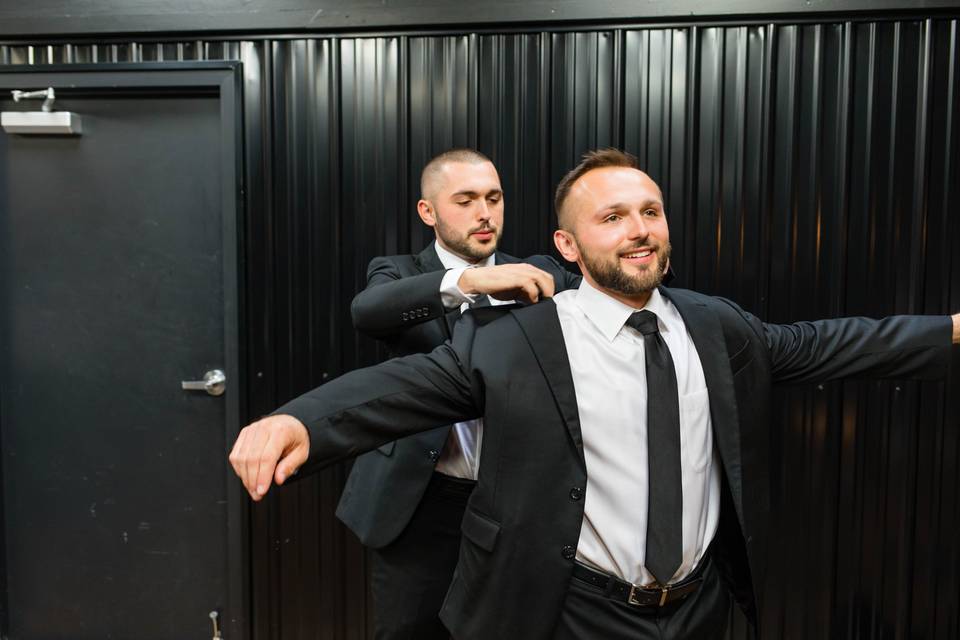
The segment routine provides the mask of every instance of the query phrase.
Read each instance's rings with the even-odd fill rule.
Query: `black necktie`
[[[480,308],[484,307],[491,306],[490,300],[488,295],[480,294],[475,301],[468,306],[472,309]]]
[[[643,334],[647,385],[647,420],[649,489],[645,565],[661,585],[666,585],[682,562],[682,486],[680,452],[680,430],[678,389],[675,369],[671,355],[659,332],[656,315],[649,311],[643,310],[632,314],[626,324]]]

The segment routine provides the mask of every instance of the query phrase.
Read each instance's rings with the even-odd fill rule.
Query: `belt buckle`
[[[636,591],[644,589],[633,584],[632,583],[628,597],[628,603],[637,606],[645,606],[644,603],[639,601],[636,597]],[[669,590],[669,586],[660,586],[661,594],[660,599],[657,605],[659,607],[663,607],[666,603],[667,597]]]

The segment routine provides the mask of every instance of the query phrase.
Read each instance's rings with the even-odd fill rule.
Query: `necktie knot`
[[[657,316],[652,312],[648,310],[642,310],[633,313],[626,322],[627,325],[635,329],[645,336],[659,333],[659,329],[657,321]]]

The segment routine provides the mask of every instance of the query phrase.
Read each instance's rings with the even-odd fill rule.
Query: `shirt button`
[[[571,500],[578,501],[582,499],[583,495],[583,489],[579,487],[575,487],[570,490],[570,496]]]
[[[436,450],[429,450],[428,455],[429,459],[433,462],[437,462],[439,460],[440,456],[440,452]]]
[[[576,554],[576,548],[570,545],[565,545],[562,549],[561,554],[564,559],[570,560],[574,558]]]

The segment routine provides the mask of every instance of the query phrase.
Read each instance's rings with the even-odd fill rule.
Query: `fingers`
[[[532,279],[522,283],[519,289],[516,299],[532,304],[537,302],[539,299],[540,291],[535,280]]]
[[[274,478],[276,484],[281,485],[291,476],[296,474],[299,469],[306,461],[308,457],[308,446],[300,445],[296,445],[282,457],[280,462],[277,466]]]
[[[552,296],[554,292],[553,277],[548,273],[529,264],[518,263],[473,269],[468,269],[461,278],[461,286],[469,284],[471,293],[486,294],[501,300],[518,299],[527,302],[536,302],[543,296]]]
[[[303,424],[291,416],[279,415],[269,417],[251,424],[241,431],[231,451],[229,458],[233,468],[253,500],[258,501],[265,495],[274,479],[281,484],[307,460],[309,452],[309,437]]]
[[[555,290],[555,283],[552,275],[537,268],[534,277],[540,293],[540,296],[544,298],[553,297]]]

